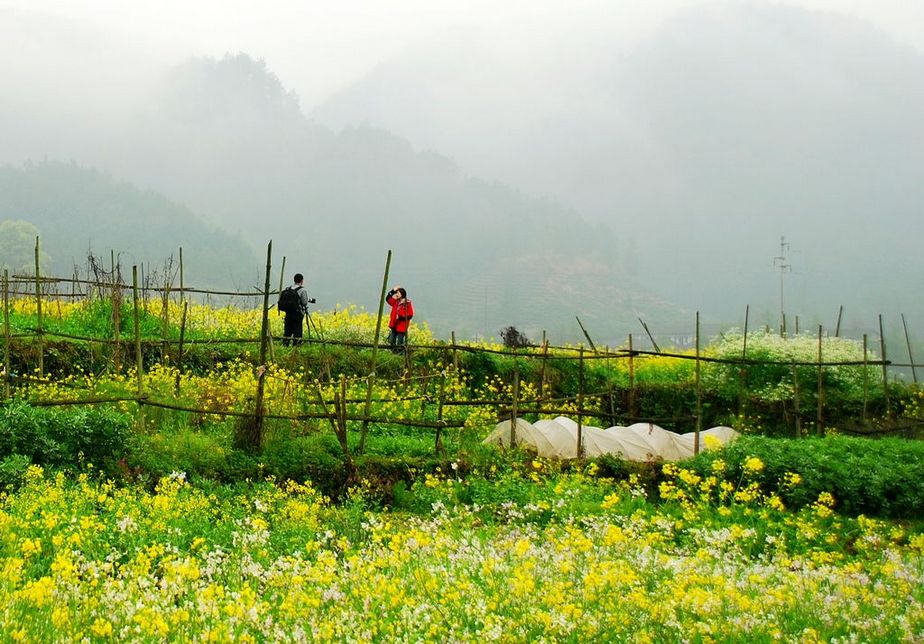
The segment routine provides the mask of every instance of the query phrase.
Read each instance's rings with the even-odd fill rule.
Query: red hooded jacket
[[[400,302],[394,297],[394,292],[389,292],[386,301],[391,307],[389,327],[399,333],[406,333],[408,329],[409,323],[414,314],[413,305],[411,299],[406,299]]]

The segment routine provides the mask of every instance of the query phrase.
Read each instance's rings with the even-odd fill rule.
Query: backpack
[[[301,310],[301,300],[298,291],[303,287],[299,286],[294,287],[288,286],[280,293],[277,305],[278,311],[288,314],[293,313],[299,313]]]

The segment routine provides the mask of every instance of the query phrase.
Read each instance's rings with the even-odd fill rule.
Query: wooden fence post
[[[183,309],[180,332],[180,337],[178,346],[177,365],[177,372],[175,384],[175,390],[176,396],[179,396],[180,390],[180,383],[183,366],[183,357],[185,334],[187,318],[188,305],[188,301],[183,301]]]
[[[510,420],[511,424],[510,429],[510,447],[513,448],[516,443],[516,430],[518,410],[518,402],[520,378],[519,371],[519,365],[514,354],[514,371],[512,387],[511,416]]]
[[[44,337],[42,309],[42,292],[40,278],[40,241],[37,235],[35,246],[35,289],[37,320],[36,326],[38,339],[38,366],[39,378],[44,378]]]
[[[267,255],[263,296],[263,302],[259,367],[255,403],[254,417],[249,424],[241,423],[235,437],[235,446],[254,453],[259,452],[262,446],[264,423],[264,405],[267,351],[268,347],[269,307],[269,298],[271,271],[272,241],[267,245]]]
[[[454,373],[458,374],[459,368],[458,350],[457,349],[455,332],[452,330],[451,335],[452,352]]]
[[[886,343],[883,328],[883,323],[882,316],[880,313],[878,317],[881,349],[882,371],[885,405],[886,405],[886,415],[889,415],[891,411],[890,406],[890,400],[888,388],[888,375],[887,370]]]
[[[635,350],[632,346],[632,335],[630,332],[629,337],[629,419],[633,422],[635,422],[636,415],[635,404]]]
[[[444,402],[445,396],[446,376],[447,378],[445,367],[441,373],[437,414],[437,424],[435,440],[435,454],[439,454],[442,448],[441,441],[441,432],[443,424]]]
[[[134,333],[136,361],[136,394],[140,397],[142,393],[143,360],[140,333],[138,279],[138,269],[137,265],[133,265],[132,269],[133,287],[133,305]]]
[[[695,377],[696,399],[696,419],[694,439],[694,455],[699,454],[700,448],[700,434],[702,426],[702,399],[701,376],[700,349],[700,321],[699,310],[696,314],[695,343]]]
[[[863,335],[863,360],[864,364],[863,369],[863,396],[862,419],[866,423],[867,419],[869,388],[868,353],[868,336],[865,332]]]
[[[368,419],[371,407],[371,398],[376,369],[377,350],[380,336],[382,315],[383,313],[392,252],[389,248],[387,253],[386,262],[384,271],[379,303],[372,352],[369,382],[367,390],[363,416],[364,416],[357,452],[360,454],[364,453],[365,444],[369,423]]]
[[[8,269],[4,269],[3,282],[4,331],[4,367],[3,371],[4,389],[4,401],[9,400],[10,396],[10,380],[11,376],[10,369],[10,352],[11,334],[9,316],[9,273]]]
[[[112,365],[116,373],[121,372],[121,308],[122,298],[121,281],[114,251],[115,250],[111,249],[111,265],[112,269],[110,298],[114,333],[114,337]]]
[[[791,369],[793,381],[793,403],[795,419],[795,437],[801,437],[801,423],[800,410],[798,373],[794,357],[791,360]]]
[[[817,432],[819,436],[824,436],[824,396],[823,375],[822,352],[823,329],[821,325],[818,326],[818,371],[817,394]]]
[[[840,305],[836,325],[835,333],[835,337],[839,337],[841,325],[843,310],[843,305]]]
[[[578,459],[584,459],[583,432],[583,415],[584,393],[584,348],[581,344],[579,347],[579,382],[577,424],[577,451],[576,455]]]
[[[916,367],[912,350],[912,347],[904,314],[902,312],[901,317],[907,346],[914,384],[918,384],[918,380],[916,374]]]
[[[179,246],[179,296],[181,302],[185,301],[184,282],[184,269],[183,252],[183,248]]]
[[[548,343],[546,330],[542,330],[542,355],[540,372],[539,393],[539,397],[540,403],[545,400],[546,390],[547,369],[548,351]]]
[[[746,364],[742,364],[739,370],[739,407],[738,414],[739,418],[744,418],[746,412],[747,390],[747,376],[748,370]],[[749,305],[746,305],[746,309],[744,325],[743,341],[742,360],[747,361],[747,347],[749,316]]]

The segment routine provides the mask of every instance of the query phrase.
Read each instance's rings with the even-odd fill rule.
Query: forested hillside
[[[667,323],[682,318],[676,308],[644,293],[635,278],[636,264],[631,243],[608,226],[588,223],[576,212],[554,202],[530,197],[504,184],[467,176],[453,161],[435,152],[415,150],[409,142],[383,130],[362,126],[336,132],[306,119],[296,98],[262,62],[241,54],[218,59],[193,59],[159,78],[129,117],[85,122],[79,137],[64,135],[42,145],[42,153],[89,164],[187,205],[192,212],[222,229],[242,234],[252,252],[231,252],[233,270],[244,269],[245,259],[258,273],[267,240],[274,240],[275,268],[286,255],[287,272],[303,271],[320,308],[350,303],[376,308],[387,249],[393,250],[392,281],[405,285],[417,305],[419,319],[429,320],[439,332],[495,336],[504,325],[519,325],[536,339],[544,328],[560,340],[582,338],[573,316],[579,315],[601,334],[622,335],[639,314]],[[156,257],[179,245],[190,246],[197,233],[163,237],[170,225],[167,216],[156,230],[140,235],[137,230],[118,232],[109,219],[88,220],[84,235],[71,241],[80,248],[116,246]],[[148,221],[152,197],[121,187],[124,194],[106,208],[90,207],[97,217],[131,217],[138,222]],[[20,150],[29,146],[22,131],[6,128]],[[64,170],[52,165],[38,174],[49,179]],[[49,187],[50,198],[64,199],[61,189]],[[89,139],[114,142],[110,145],[85,145]],[[233,243],[216,240],[212,253]],[[36,221],[44,236],[47,224]]]
[[[20,239],[29,227],[11,222],[29,222],[41,238],[44,273],[69,276],[76,265],[82,272],[90,252],[109,261],[111,251],[118,252],[123,267],[144,263],[149,269],[158,270],[172,254],[177,261],[179,246],[183,246],[187,284],[230,285],[260,274],[256,256],[242,240],[204,222],[188,209],[153,191],[143,191],[104,172],[85,168],[73,163],[44,162],[16,167],[0,167],[0,220],[7,220],[6,240],[0,240],[5,251],[0,263],[11,270],[32,269],[34,262],[34,239]],[[17,239],[9,239],[16,232]]]

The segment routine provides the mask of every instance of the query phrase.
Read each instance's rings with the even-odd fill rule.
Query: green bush
[[[83,460],[105,469],[111,469],[119,459],[125,455],[131,428],[130,418],[125,414],[105,408],[83,408],[79,409],[34,407],[24,402],[14,402],[0,412],[0,459],[16,454],[27,457],[36,464],[63,467],[73,465]]]
[[[736,480],[742,476],[745,461],[752,456],[760,459],[764,466],[756,475],[766,493],[780,490],[780,495],[787,507],[797,509],[815,502],[821,492],[828,492],[834,496],[838,513],[854,516],[860,514],[888,518],[917,519],[924,517],[924,442],[894,438],[876,439],[837,437],[799,439],[775,439],[760,437],[742,437],[720,450],[705,452],[688,463],[702,475],[708,475],[713,461],[720,458],[727,462],[727,479]],[[794,486],[783,486],[784,475],[790,472],[800,475],[802,481]]]
[[[27,456],[19,454],[12,454],[0,460],[0,490],[8,492],[15,490],[21,485],[24,476],[27,469],[31,464],[31,458]]]

